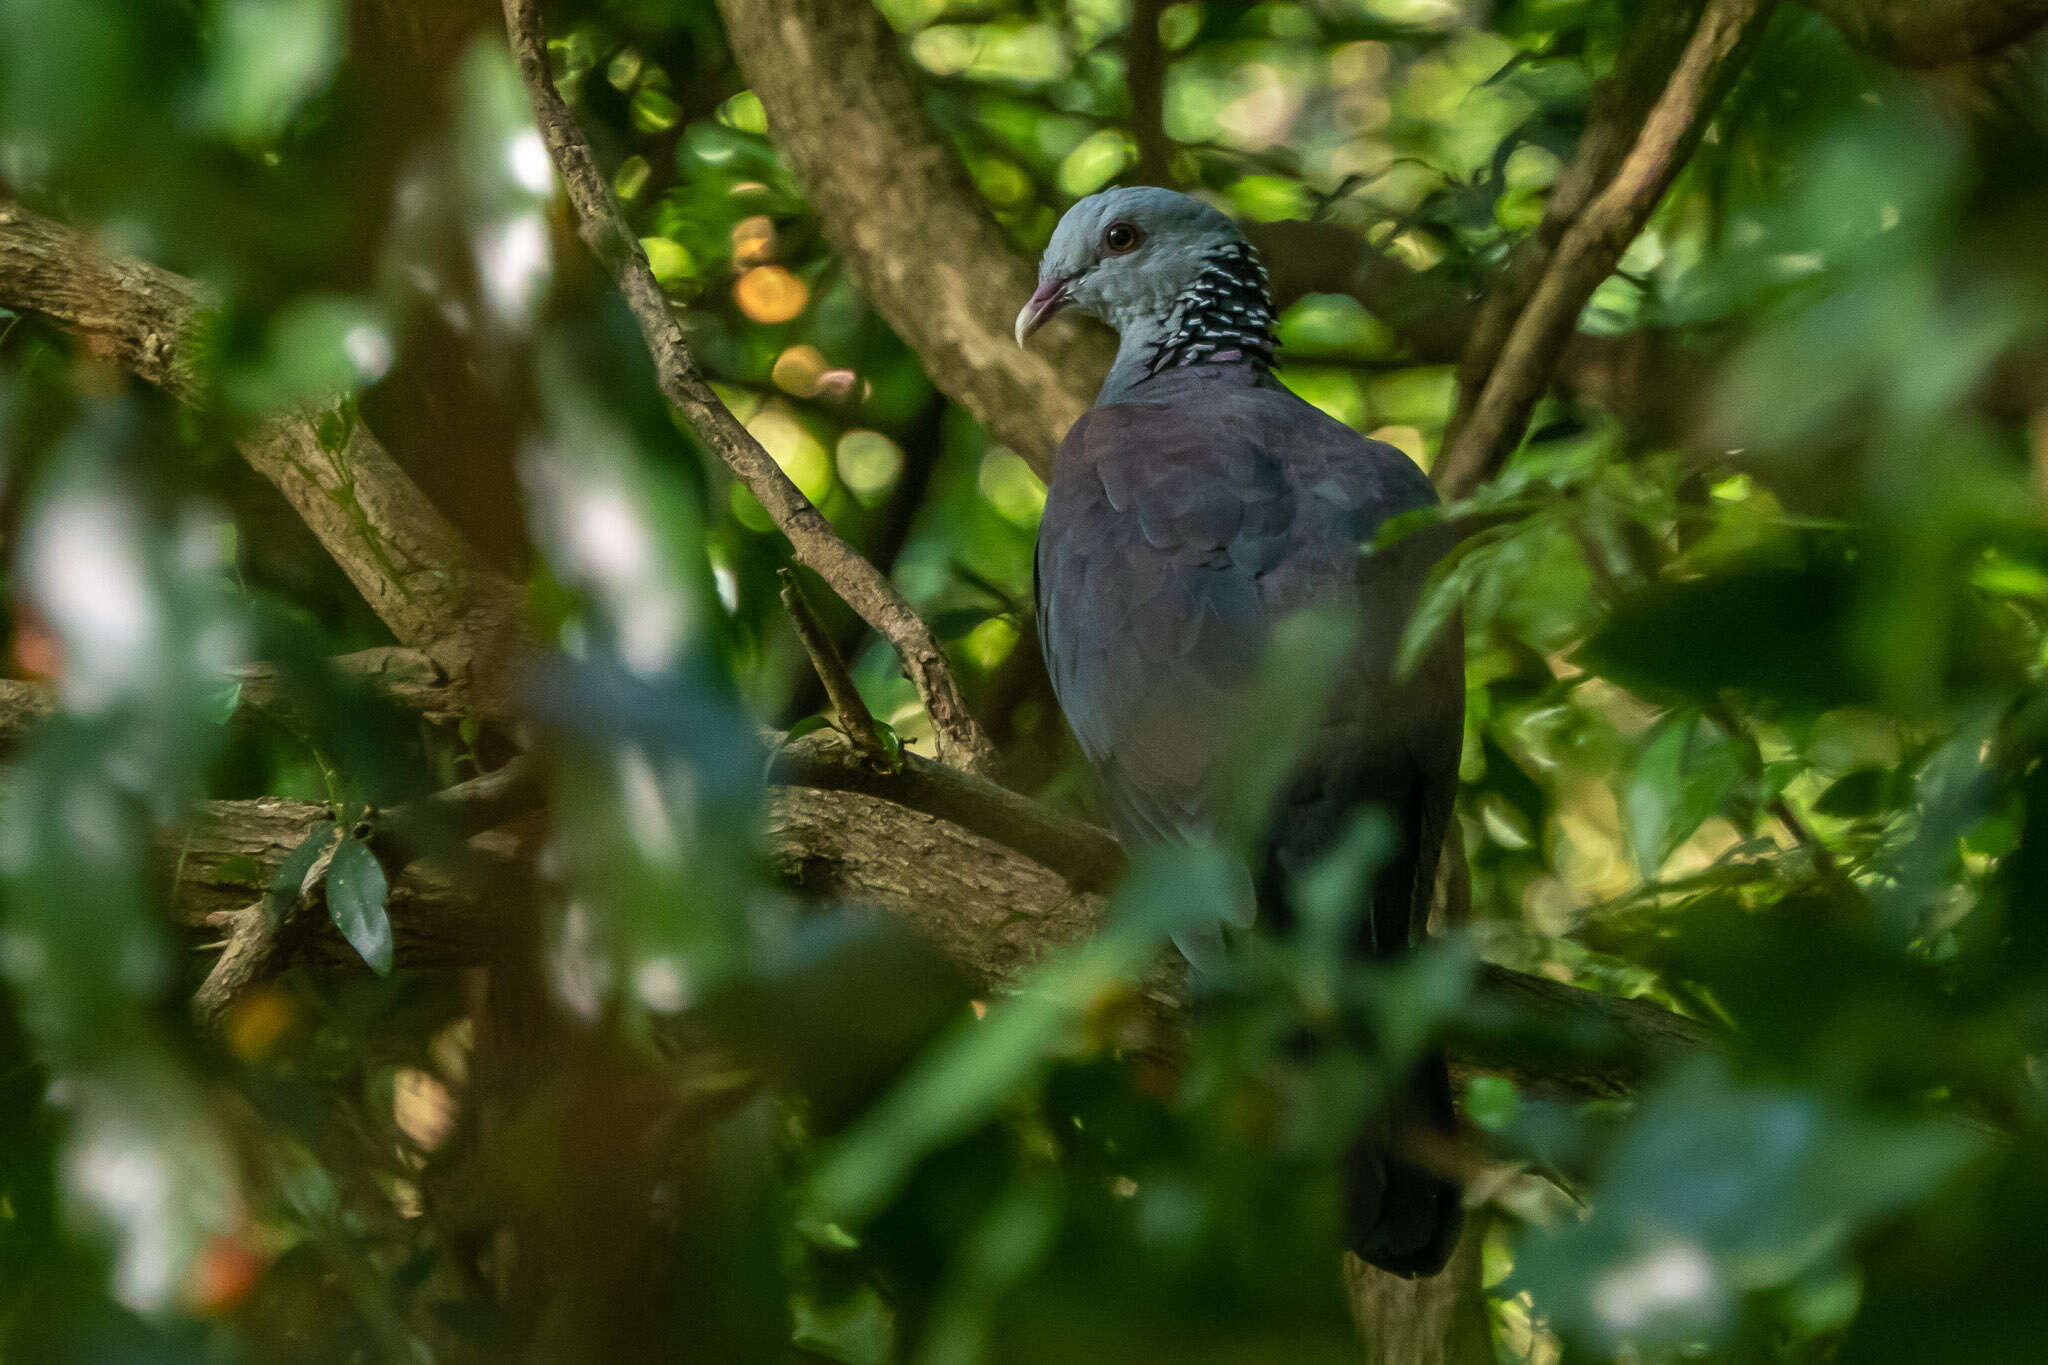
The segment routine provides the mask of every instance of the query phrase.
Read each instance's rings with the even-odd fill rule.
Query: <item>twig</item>
[[[1846,878],[1832,851],[1797,813],[1784,795],[1780,795],[1770,802],[1770,811],[1793,837],[1795,841],[1807,851],[1822,879],[1831,882],[1844,882]]]
[[[924,510],[943,452],[945,418],[952,405],[943,392],[935,389],[920,411],[898,438],[906,458],[877,523],[868,529],[861,552],[883,577],[892,577],[920,513]],[[814,672],[807,674],[789,702],[790,713],[801,717],[818,711],[826,702],[821,681]],[[855,616],[833,638],[842,658],[857,652],[867,624]],[[999,714],[984,701],[982,713],[993,718]],[[992,733],[991,742],[1000,750],[1002,741]]]
[[[1821,879],[1836,885],[1861,900],[1861,893],[1825,843],[1797,813],[1782,793],[1763,804],[1807,854]],[[1720,728],[1738,747],[1739,759],[1745,778],[1761,787],[1764,781],[1764,764],[1759,740],[1726,696],[1716,696],[1702,704],[1702,714]]]
[[[544,139],[574,207],[582,239],[612,275],[651,351],[664,395],[755,496],[790,541],[799,561],[815,571],[865,620],[893,644],[930,717],[941,758],[957,767],[981,771],[991,764],[994,752],[971,714],[931,631],[894,587],[845,542],[710,388],[697,370],[682,331],[581,130],[554,84],[534,0],[503,0],[507,30]]]
[[[1475,488],[1518,444],[1530,414],[1554,372],[1558,354],[1569,339],[1585,303],[1644,226],[1699,138],[1733,59],[1760,31],[1776,0],[1711,0],[1670,80],[1614,176],[1574,220],[1550,256],[1464,421],[1448,440],[1435,476],[1445,497],[1460,497]]]
[[[472,835],[497,827],[540,808],[545,800],[545,786],[531,760],[523,755],[515,757],[493,771],[376,815],[370,843],[383,855],[402,861],[444,853]]]
[[[792,570],[783,569],[778,572],[781,599],[834,710],[839,728],[870,763],[887,767],[895,763],[834,642],[814,614]]]

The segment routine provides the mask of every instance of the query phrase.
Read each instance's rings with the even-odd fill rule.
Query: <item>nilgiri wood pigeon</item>
[[[1357,919],[1355,951],[1380,958],[1401,952],[1424,935],[1439,856],[1450,819],[1463,728],[1462,642],[1446,639],[1409,676],[1396,677],[1395,652],[1429,566],[1426,550],[1373,551],[1375,532],[1390,517],[1437,501],[1427,476],[1395,447],[1366,439],[1289,391],[1273,376],[1274,318],[1263,265],[1228,217],[1195,199],[1158,188],[1121,188],[1082,199],[1064,215],[1043,257],[1037,289],[1016,320],[1019,343],[1061,308],[1091,313],[1120,332],[1120,350],[1096,402],[1063,439],[1049,487],[1036,554],[1039,635],[1055,691],[1127,843],[1165,845],[1217,832],[1225,805],[1216,788],[1224,755],[1253,732],[1252,690],[1277,623],[1302,610],[1342,608],[1358,629],[1331,704],[1288,775],[1247,872],[1242,905],[1218,907],[1219,919],[1244,928],[1256,914],[1287,925],[1291,886],[1376,806],[1393,822],[1396,849],[1373,879]],[[1446,1261],[1462,1223],[1457,1187],[1391,1152],[1396,1134],[1455,1128],[1444,1062],[1433,1056],[1350,1155],[1345,1209],[1348,1244],[1366,1261],[1399,1274],[1434,1274]],[[1197,970],[1223,943],[1219,932],[1180,941]]]

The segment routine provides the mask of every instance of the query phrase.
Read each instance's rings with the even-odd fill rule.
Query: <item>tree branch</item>
[[[1080,941],[1098,928],[1105,905],[1100,895],[1078,890],[1062,870],[1017,852],[1013,846],[1064,826],[1065,853],[1049,852],[1083,875],[1100,874],[1098,860],[1116,845],[1106,833],[1038,808],[1021,826],[984,816],[988,835],[897,800],[852,789],[789,785],[771,788],[766,828],[771,861],[795,885],[823,899],[874,906],[912,919],[983,989],[999,988],[1061,946]],[[1712,1043],[1707,1028],[1648,1003],[1613,997],[1491,965],[1451,1050],[1464,1069],[1511,1076],[1532,1089],[1600,1098],[1629,1095],[1656,1068]],[[320,805],[268,800],[210,803],[180,846],[163,850],[166,863],[178,868],[174,898],[187,924],[241,933],[278,864],[328,812]],[[486,962],[508,948],[502,880],[455,875],[439,855],[405,865],[393,880],[390,907],[401,964],[438,967]],[[500,772],[429,799],[458,804],[457,831],[500,821],[532,797],[524,780]],[[914,778],[896,782],[894,795],[958,810],[959,788],[975,789],[995,807],[1025,799],[965,774],[924,764],[949,787],[937,795]],[[522,869],[524,841],[499,829],[472,838],[465,850],[490,870]],[[845,743],[811,735],[811,771],[870,770]],[[288,961],[246,936],[242,956],[263,970],[230,969],[235,991],[245,990]],[[302,948],[346,963],[350,952],[337,936],[317,926]],[[1156,991],[1161,1007],[1178,1008],[1176,996]],[[386,824],[403,829],[408,817],[393,811]],[[1020,832],[1036,821],[1041,835]]]
[[[664,395],[759,500],[789,540],[799,560],[819,574],[858,614],[893,644],[930,717],[941,757],[955,766],[977,771],[990,765],[994,753],[969,710],[930,630],[895,588],[846,543],[701,378],[679,326],[580,128],[554,84],[534,0],[503,0],[507,31],[543,136],[575,210],[582,239],[609,272],[638,323],[655,362]]]
[[[836,716],[839,729],[870,764],[887,767],[892,761],[875,721],[851,677],[837,647],[809,605],[792,570],[779,570],[780,598],[811,661]]]
[[[1466,424],[1514,326],[1563,238],[1601,186],[1611,182],[1667,83],[1696,26],[1704,0],[1671,0],[1642,8],[1630,21],[1612,74],[1598,84],[1586,124],[1572,158],[1553,187],[1538,226],[1516,249],[1466,329],[1459,353],[1458,405],[1446,432],[1445,448],[1453,445]]]
[[[1476,394],[1468,387],[1461,396],[1462,421],[1455,421],[1434,475],[1446,498],[1468,494],[1505,460],[1519,442],[1531,412],[1555,372],[1558,354],[1574,331],[1580,311],[1641,230],[1700,138],[1734,58],[1760,34],[1776,0],[1710,0],[1669,82],[1613,176],[1573,219],[1548,257]],[[1596,156],[1581,156],[1588,175],[1573,178],[1566,208],[1580,195]],[[1483,325],[1472,344],[1482,348],[1489,338]]]
[[[773,138],[819,216],[824,233],[883,319],[917,354],[931,380],[1045,476],[1060,437],[1090,402],[1113,350],[1104,329],[1055,326],[1028,352],[1013,344],[1011,321],[1035,285],[1035,269],[1006,239],[948,145],[934,132],[892,32],[874,6],[830,0],[719,0],[731,48],[767,113]]]
[[[1069,818],[1006,788],[907,753],[896,771],[880,771],[830,736],[817,733],[781,747],[772,766],[776,781],[820,790],[853,793],[881,798],[932,815],[1029,857],[1080,890],[1099,891],[1112,886],[1124,867],[1122,848],[1107,831]]]
[[[386,904],[396,934],[402,921],[415,959],[427,943],[445,952],[453,928],[462,957],[487,955],[491,939],[479,908],[503,905],[506,889],[515,881],[518,858],[504,839],[480,845],[461,844],[539,806],[544,793],[528,760],[518,757],[501,769],[377,816],[369,841],[383,862],[405,869],[392,883]],[[324,902],[324,886],[275,922],[260,900],[224,914],[228,942],[192,999],[192,1010],[204,1028],[217,1029],[240,1000],[287,969],[307,946],[318,941],[316,907]],[[200,829],[201,849],[254,846],[277,857],[260,862],[247,852],[231,855],[256,864],[261,881],[249,889],[261,895],[280,863],[328,812],[294,802],[210,803],[210,821]],[[187,842],[179,866],[193,865],[201,878],[223,875]],[[245,817],[252,829],[247,836],[234,827]]]
[[[504,666],[516,639],[523,606],[516,585],[480,567],[467,544],[362,423],[304,411],[280,415],[261,424],[237,444],[245,460],[274,484],[401,643],[427,655],[453,684],[490,712],[508,709]],[[90,351],[123,366],[185,402],[203,405],[207,397],[190,342],[210,303],[202,287],[167,270],[100,250],[85,234],[0,201],[0,306],[43,315],[73,335]]]
[[[1173,184],[1171,163],[1173,146],[1164,126],[1164,87],[1168,61],[1160,31],[1160,19],[1165,7],[1164,0],[1131,0],[1129,23],[1122,42],[1126,92],[1131,108],[1131,131],[1139,153],[1133,177],[1136,183],[1169,186]]]
[[[1834,21],[1852,43],[1895,63],[1912,66],[1935,66],[1982,56],[2026,37],[2048,21],[2048,0],[1801,0]]]
[[[474,698],[449,684],[436,662],[422,651],[400,647],[375,647],[331,658],[327,663],[345,678],[369,686],[385,699],[434,720],[452,720],[474,713]],[[289,710],[293,704],[275,667],[267,664],[249,664],[235,671],[244,704],[268,711]],[[0,724],[0,748],[6,744],[5,724]]]
[[[437,722],[474,714],[475,696],[450,684],[437,664],[421,651],[395,647],[376,647],[330,659],[330,665],[343,675],[373,687],[385,699]],[[34,725],[55,710],[54,694],[48,684],[0,678],[0,754],[16,748]],[[241,704],[265,711],[291,711],[293,704],[275,668],[266,664],[250,664],[237,669],[232,677],[241,685]]]

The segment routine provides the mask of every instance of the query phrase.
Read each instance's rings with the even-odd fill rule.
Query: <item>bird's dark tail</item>
[[[1401,1276],[1432,1276],[1445,1266],[1457,1242],[1463,1222],[1461,1194],[1456,1184],[1390,1151],[1390,1134],[1401,1132],[1456,1134],[1447,1066],[1441,1054],[1433,1054],[1419,1066],[1402,1099],[1392,1106],[1388,1118],[1356,1142],[1345,1160],[1345,1209],[1347,1246],[1365,1262]]]

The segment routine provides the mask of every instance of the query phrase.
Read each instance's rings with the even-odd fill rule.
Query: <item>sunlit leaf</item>
[[[389,974],[393,964],[393,934],[387,906],[388,885],[382,866],[368,845],[357,838],[345,838],[336,846],[325,884],[328,908],[335,925],[368,966],[381,975]]]

